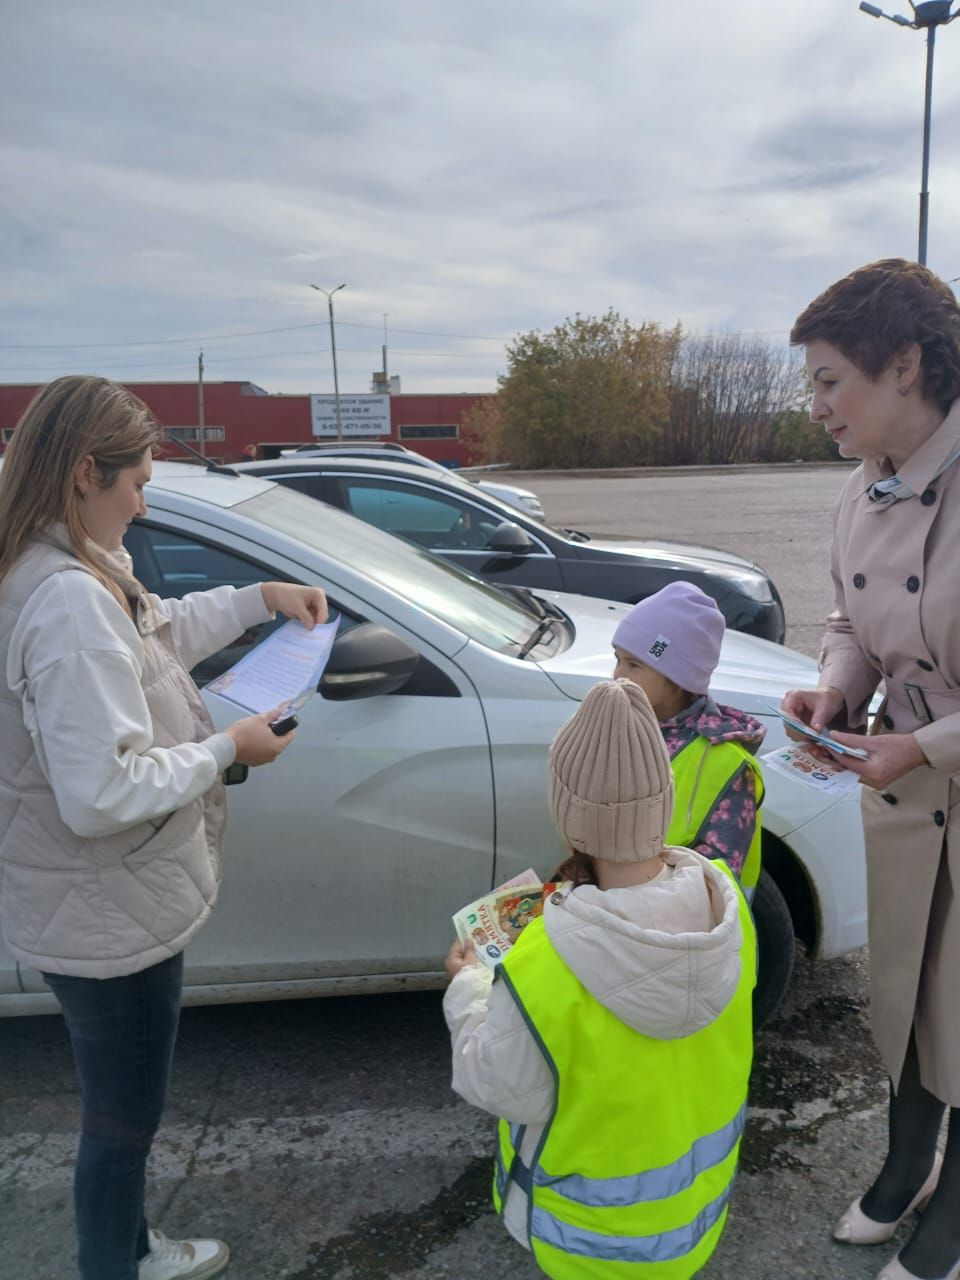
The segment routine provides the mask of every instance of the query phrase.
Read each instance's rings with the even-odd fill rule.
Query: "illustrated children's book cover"
[[[544,884],[531,869],[506,882],[453,915],[453,923],[458,939],[465,944],[471,940],[475,945],[478,958],[490,968],[494,968],[516,941],[525,926],[542,913],[544,900],[558,887],[555,882]]]

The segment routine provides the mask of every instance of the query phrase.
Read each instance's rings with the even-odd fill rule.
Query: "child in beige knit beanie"
[[[543,1272],[566,1280],[619,1274],[620,1261],[650,1263],[649,1273],[684,1280],[702,1269],[723,1228],[719,1211],[734,1176],[752,1052],[751,1000],[755,968],[753,931],[745,901],[729,869],[689,850],[666,845],[675,791],[669,757],[647,694],[633,682],[623,679],[599,683],[556,735],[549,754],[549,800],[555,824],[582,872],[547,898],[542,916],[529,923],[494,972],[477,962],[472,944],[453,943],[447,958],[448,987],[443,1008],[452,1039],[453,1087],[463,1098],[500,1118],[496,1204],[511,1235],[534,1255]],[[607,1187],[642,1188],[656,1182],[657,1194],[641,1191],[626,1208],[607,1198]],[[709,1151],[700,1171],[696,1153]]]
[[[602,682],[592,688],[574,716],[558,731],[549,753],[549,795],[553,819],[573,858],[561,868],[561,878],[592,882],[602,887],[642,883],[662,871],[661,856],[672,813],[674,788],[670,762],[656,717],[644,690],[627,679]]]

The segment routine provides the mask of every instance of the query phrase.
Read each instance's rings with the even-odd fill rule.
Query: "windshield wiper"
[[[502,590],[514,596],[531,609],[537,618],[549,617],[565,620],[566,616],[556,605],[549,601],[535,595],[530,588],[514,584],[497,583],[496,585]]]
[[[531,634],[522,646],[518,654],[518,658],[523,659],[538,644],[542,641],[555,624],[555,619],[545,615],[538,623]]]

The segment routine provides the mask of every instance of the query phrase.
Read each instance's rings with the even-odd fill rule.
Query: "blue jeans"
[[[74,1184],[80,1280],[137,1280],[138,1261],[148,1253],[147,1226],[144,1210],[146,1161],[164,1109],[179,1018],[183,971],[182,953],[138,973],[106,980],[46,973],[42,976],[61,1005],[73,1049],[82,1095],[82,1128]]]

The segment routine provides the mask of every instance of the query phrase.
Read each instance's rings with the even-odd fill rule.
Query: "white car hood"
[[[815,687],[818,677],[818,666],[814,660],[781,645],[728,629],[723,640],[720,660],[711,683],[711,694],[719,703],[729,703],[741,710],[762,717],[770,717],[786,691],[793,688]],[[598,680],[612,677],[614,662],[612,642],[614,630],[631,606],[593,598],[537,590],[536,594],[551,600],[574,620],[576,635],[572,645],[556,656],[539,660],[537,665],[568,698],[580,701]]]
[[[783,646],[729,629],[723,640],[720,660],[709,689],[717,703],[730,705],[755,717],[767,730],[759,755],[788,744],[777,708],[788,689],[815,687],[819,674],[816,661]],[[539,660],[537,665],[566,697],[579,703],[596,681],[613,676],[612,636],[618,622],[630,609],[628,605],[591,598],[537,590],[536,596],[550,599],[573,619],[577,634],[571,647],[553,657]],[[859,805],[858,793],[828,794],[771,770],[765,770],[764,826],[782,838],[836,804]]]

